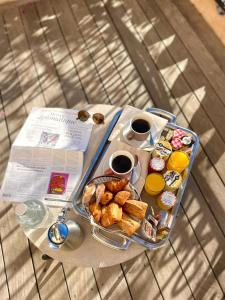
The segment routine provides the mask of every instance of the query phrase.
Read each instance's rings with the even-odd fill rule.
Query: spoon
[[[139,160],[138,159],[138,155],[135,154],[134,157],[134,167],[131,174],[130,179],[131,183],[134,184],[136,183],[137,179],[135,175],[136,175],[135,172],[136,174],[135,170],[138,164]]]

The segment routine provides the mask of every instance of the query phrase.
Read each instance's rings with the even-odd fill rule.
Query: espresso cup
[[[137,115],[133,118],[130,121],[130,127],[129,131],[127,135],[127,139],[130,140],[134,139],[138,141],[144,141],[149,136],[151,129],[151,124],[148,117],[144,114],[140,114],[138,115]]]
[[[109,160],[109,166],[113,173],[120,176],[125,176],[129,174],[132,170],[134,167],[135,160],[133,155],[129,152],[124,150],[120,150],[115,152],[111,155],[111,156]]]

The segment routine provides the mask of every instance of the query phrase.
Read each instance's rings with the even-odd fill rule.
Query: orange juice
[[[176,151],[171,154],[167,163],[167,169],[170,170],[174,170],[180,173],[182,173],[188,166],[190,162],[189,156],[184,152],[180,151]]]
[[[148,194],[152,196],[158,195],[164,188],[165,184],[165,181],[162,175],[158,173],[150,173],[146,178],[145,185],[145,189]]]

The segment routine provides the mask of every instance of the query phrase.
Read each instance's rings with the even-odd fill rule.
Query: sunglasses
[[[84,110],[80,110],[78,113],[78,115],[77,119],[83,122],[87,121],[91,116],[88,112]],[[104,115],[100,113],[96,113],[92,115],[92,119],[95,124],[104,124]]]

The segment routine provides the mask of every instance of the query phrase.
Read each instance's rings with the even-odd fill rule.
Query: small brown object
[[[127,200],[123,207],[124,211],[141,220],[143,220],[145,216],[148,205],[147,203],[141,201],[133,200]]]
[[[108,207],[106,206],[102,208],[101,215],[101,225],[104,227],[110,227],[108,226],[113,225],[113,222],[112,217],[111,219],[108,213]]]
[[[128,191],[121,191],[117,193],[114,198],[114,202],[115,202],[122,206],[125,204],[126,200],[128,200],[130,196],[131,193]]]
[[[104,115],[100,113],[94,113],[92,118],[95,124],[104,124]]]
[[[87,121],[89,119],[90,115],[87,111],[84,110],[80,110],[78,113],[78,115],[77,119],[78,119],[83,122]]]
[[[129,182],[128,178],[124,178],[120,180],[115,180],[105,183],[107,189],[113,193],[117,193],[122,190],[123,190],[123,189],[127,184]]]
[[[110,203],[107,207],[107,212],[109,216],[109,218],[113,221],[111,222],[115,223],[119,222],[122,218],[122,208],[116,203]]]
[[[92,215],[97,223],[100,221],[102,210],[101,211],[101,206],[95,202],[93,204],[92,202],[89,206],[89,209]]]
[[[113,198],[113,194],[110,192],[105,192],[102,196],[100,200],[100,202],[104,205],[108,204],[112,199]]]
[[[122,230],[129,236],[133,235],[137,230],[140,226],[140,223],[134,220],[127,215],[128,214],[123,213],[122,215],[122,219],[117,224],[121,230]]]

